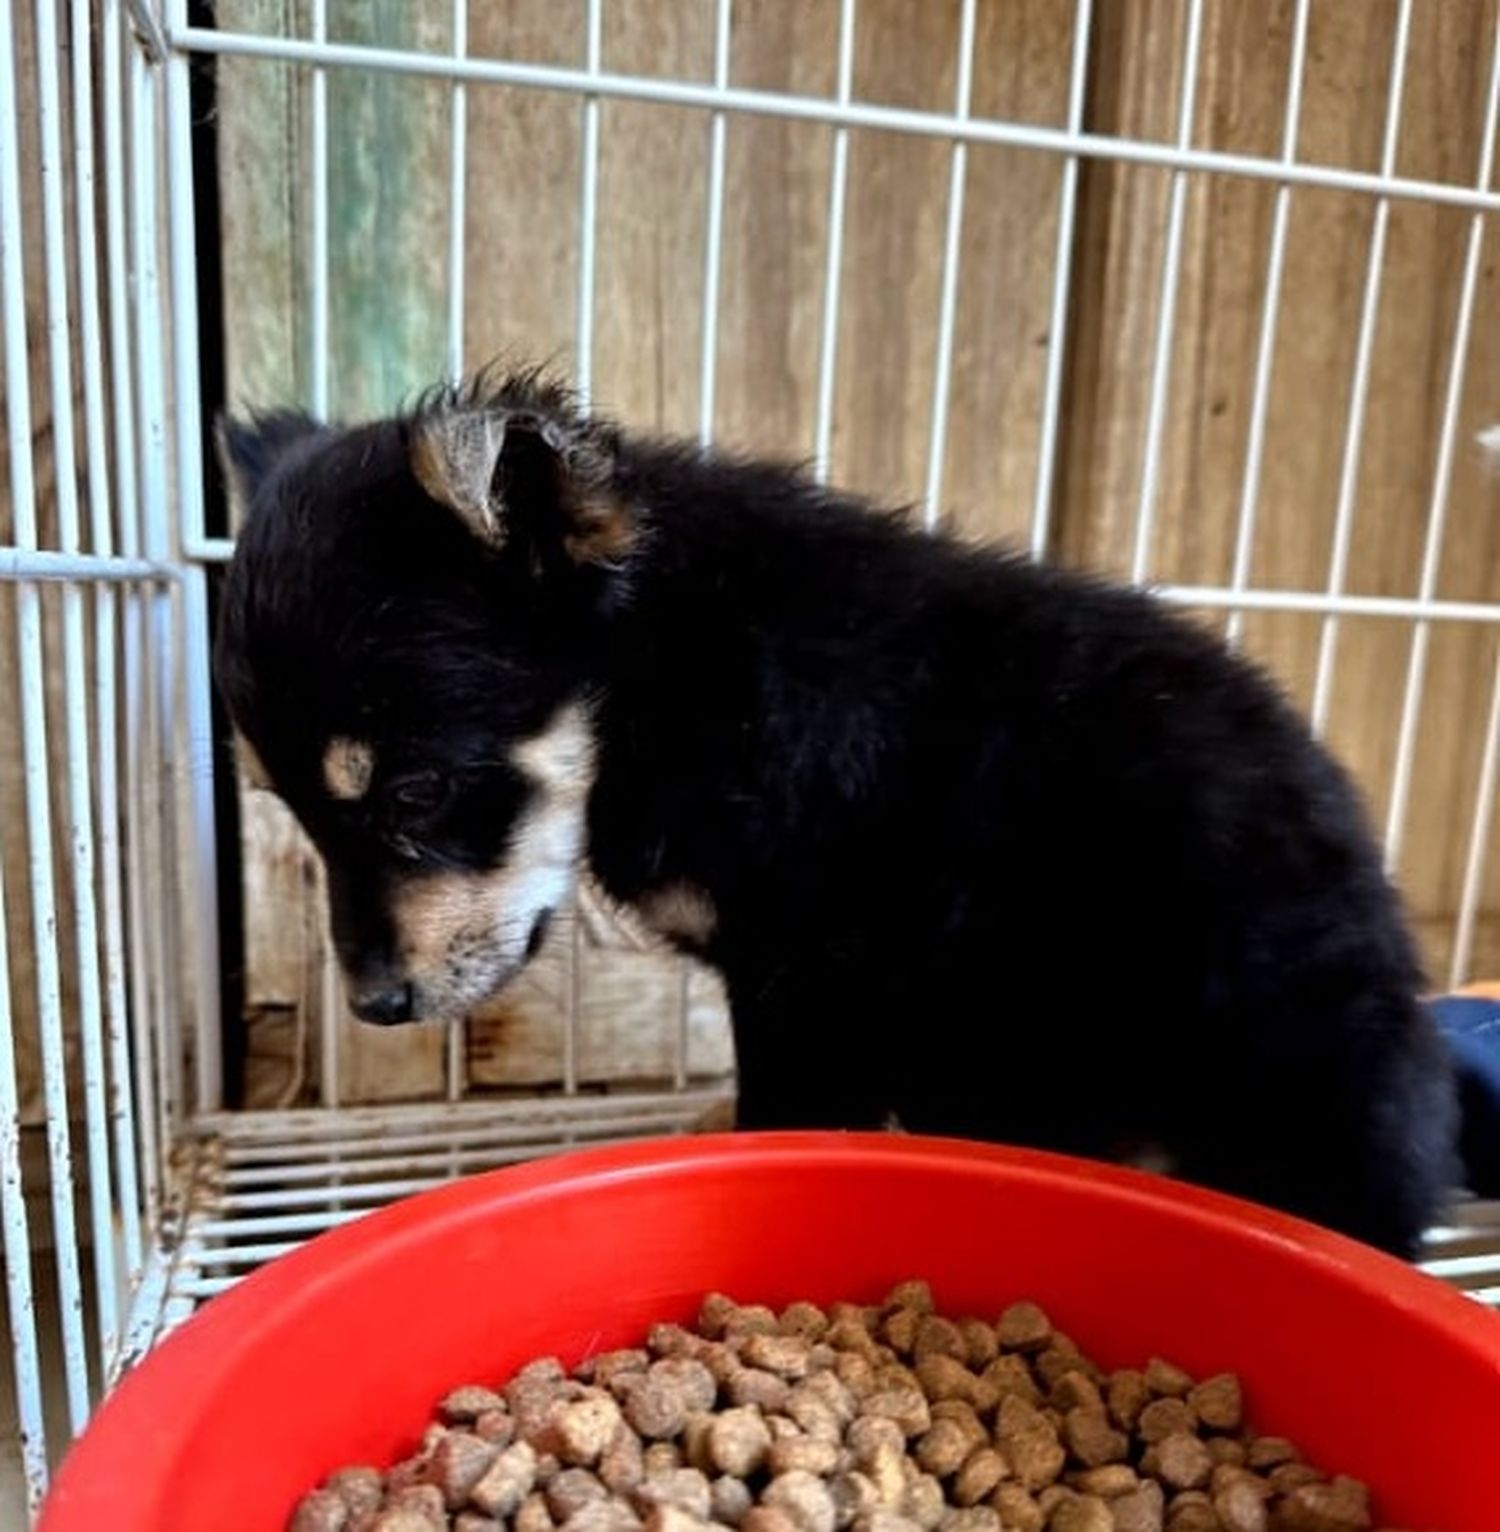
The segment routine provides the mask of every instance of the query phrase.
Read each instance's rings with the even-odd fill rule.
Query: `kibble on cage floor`
[[[222,403],[301,401],[317,416],[382,411],[415,385],[505,352],[554,357],[582,390],[642,425],[811,460],[819,474],[915,507],[921,521],[1114,570],[1186,607],[1272,667],[1362,783],[1435,979],[1447,988],[1500,976],[1500,859],[1493,856],[1500,757],[1500,597],[1494,507],[1475,436],[1500,418],[1500,287],[1485,281],[1499,200],[1500,0],[1361,6],[1298,0],[1229,21],[1222,0],[1026,7],[991,1],[810,0],[804,6],[607,0],[272,6],[257,0],[37,0],[0,7],[0,274],[7,451],[0,515],[0,715],[20,723],[0,732],[0,1188],[10,1372],[0,1424],[0,1524],[18,1525],[108,1384],[198,1303],[320,1230],[452,1176],[577,1145],[694,1128],[720,1109],[734,1088],[723,998],[707,974],[665,959],[587,898],[506,1010],[440,1034],[373,1035],[348,1025],[322,921],[318,865],[279,807],[239,778],[208,687],[211,602],[234,532],[205,458],[205,422]],[[1431,1234],[1423,1265],[1482,1302],[1500,1305],[1500,1205],[1468,1202]]]

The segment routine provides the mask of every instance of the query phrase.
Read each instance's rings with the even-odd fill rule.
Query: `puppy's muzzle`
[[[352,998],[351,1006],[355,1014],[363,1021],[381,1025],[399,1024],[413,1019],[416,1007],[415,989],[411,982],[406,981],[360,992]]]

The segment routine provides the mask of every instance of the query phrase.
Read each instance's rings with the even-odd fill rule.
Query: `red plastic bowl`
[[[412,1446],[440,1396],[460,1381],[497,1379],[539,1353],[574,1361],[590,1351],[636,1342],[653,1320],[689,1317],[704,1292],[720,1288],[746,1301],[877,1297],[897,1279],[928,1276],[944,1309],[992,1315],[1011,1298],[1033,1296],[1100,1362],[1115,1367],[1163,1353],[1193,1371],[1238,1370],[1262,1428],[1295,1438],[1317,1462],[1370,1480],[1384,1522],[1455,1532],[1494,1532],[1500,1521],[1493,1462],[1500,1421],[1500,1321],[1437,1282],[1362,1247],[1273,1213],[1154,1178],[1045,1155],[905,1137],[819,1134],[682,1139],[574,1155],[476,1177],[410,1200],[324,1236],[213,1301],[127,1377],[67,1459],[41,1520],[42,1532],[280,1531],[296,1499],[332,1467],[351,1461],[389,1462]]]

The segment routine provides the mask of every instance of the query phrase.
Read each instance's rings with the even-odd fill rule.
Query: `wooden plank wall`
[[[330,74],[333,405],[351,415],[391,404],[442,368],[448,91],[441,83]],[[986,147],[970,151],[942,513],[967,536],[1010,539],[1029,528],[1048,347],[1061,164],[1048,154]],[[925,482],[949,163],[948,145],[858,130],[851,137],[832,463],[838,480],[888,501],[915,502]],[[1159,169],[1085,163],[1080,181],[1051,551],[1066,560],[1120,571],[1133,546],[1172,174]],[[1230,577],[1275,194],[1269,183],[1192,177],[1188,185],[1150,567],[1158,579],[1218,584]],[[696,431],[710,120],[704,112],[608,101],[601,108],[595,387],[600,404],[638,427]],[[807,457],[813,448],[832,133],[824,127],[732,117],[728,121],[715,430],[733,448]],[[1319,589],[1326,581],[1374,202],[1338,191],[1293,194],[1251,577],[1254,584]],[[471,86],[468,97],[465,353],[574,361],[581,104],[567,97]],[[1419,579],[1468,215],[1414,204],[1392,205],[1354,501],[1349,590],[1408,596]],[[220,67],[230,396],[266,401],[306,397],[307,82],[285,66],[225,60]],[[1493,631],[1436,628],[1400,878],[1440,975],[1462,876],[1496,638]],[[250,1007],[271,1056],[260,1076],[275,1095],[287,1017],[316,1015],[316,874],[279,808],[246,792]],[[1474,177],[1497,0],[1416,7],[1397,170],[1464,182]],[[1313,161],[1378,168],[1396,0],[1313,0],[1299,155]],[[1207,0],[1193,143],[1266,156],[1280,152],[1293,4]],[[1500,417],[1500,294],[1491,227],[1479,284],[1438,593],[1449,598],[1500,600],[1500,497],[1471,450],[1475,429]],[[1116,0],[1096,8],[1085,125],[1101,132],[1174,139],[1187,0]],[[1073,6],[1060,0],[979,0],[973,111],[1056,125],[1065,118]],[[606,950],[588,952],[582,996],[586,1071],[661,1073],[678,975],[655,955],[617,946],[613,924],[591,913]],[[1342,622],[1329,735],[1384,820],[1412,630],[1398,621]],[[947,111],[954,100],[958,4],[867,0],[860,6],[853,93],[862,99]],[[828,95],[835,88],[838,0],[736,0],[730,74],[738,85]],[[556,1079],[563,976],[555,955],[530,984],[469,1030],[470,1076],[496,1086]],[[607,0],[604,66],[672,77],[712,78],[714,8],[703,0]],[[471,8],[469,52],[565,64],[583,57],[583,5],[517,0]],[[341,1086],[351,1100],[426,1093],[438,1087],[438,1041],[345,1026]],[[444,0],[368,6],[334,0],[331,35],[442,49],[451,45]],[[1245,642],[1307,704],[1323,625],[1317,617],[1265,615],[1247,621]],[[220,21],[262,31],[306,28],[295,0],[224,0]],[[715,991],[694,980],[694,1065],[712,1070],[727,1058]],[[1500,856],[1491,855],[1477,963],[1500,972]]]

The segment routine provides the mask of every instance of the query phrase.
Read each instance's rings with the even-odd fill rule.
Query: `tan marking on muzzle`
[[[325,750],[322,763],[324,783],[330,795],[337,800],[349,802],[360,800],[368,790],[373,776],[374,764],[374,752],[369,743],[335,735],[329,742]]]
[[[699,946],[707,945],[717,927],[717,912],[712,900],[704,891],[685,881],[676,881],[649,891],[636,902],[642,919],[649,928],[665,938]]]
[[[564,706],[544,730],[513,748],[512,760],[534,785],[533,797],[516,821],[503,864],[489,871],[411,875],[392,892],[391,912],[402,970],[436,1002],[462,1009],[487,997],[483,982],[504,983],[524,962],[531,931],[540,914],[563,903],[570,893],[584,847],[586,806],[595,771],[595,742],[587,710],[581,703]]]
[[[238,733],[234,736],[236,755],[240,773],[246,785],[253,789],[263,791],[274,791],[274,785],[258,753],[244,736]]]

